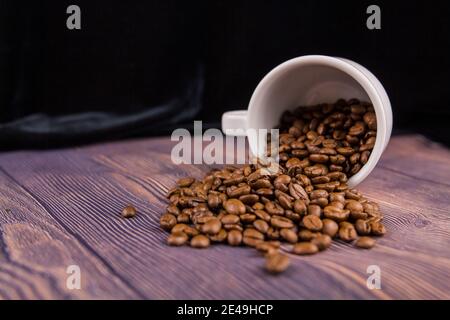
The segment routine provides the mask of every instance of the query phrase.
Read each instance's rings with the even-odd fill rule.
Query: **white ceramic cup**
[[[246,129],[271,129],[277,125],[282,114],[286,110],[292,110],[301,105],[312,105],[322,103],[334,103],[340,98],[348,99],[356,98],[362,101],[371,102],[375,110],[377,121],[377,134],[374,148],[367,163],[362,167],[360,171],[349,179],[349,186],[354,187],[364,180],[375,167],[387,145],[391,135],[393,116],[390,102],[385,90],[379,81],[372,73],[362,66],[352,61],[342,58],[318,55],[310,55],[295,58],[282,63],[270,71],[260,82],[253,93],[247,110],[230,111],[223,114],[222,119],[222,129],[225,134],[236,135],[236,129],[244,129],[240,132],[245,132]],[[260,155],[264,150],[258,150],[258,144],[255,137],[251,135],[248,137],[251,154]]]

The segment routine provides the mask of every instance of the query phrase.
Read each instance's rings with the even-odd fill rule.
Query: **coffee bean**
[[[160,218],[160,226],[165,230],[169,231],[177,224],[177,220],[175,216],[167,213],[167,214],[162,215]]]
[[[300,199],[306,201],[304,202],[309,202],[309,198],[308,195],[304,189],[300,184],[294,183],[290,183],[289,186],[289,191],[290,195],[296,199]]]
[[[203,225],[201,229],[203,233],[210,235],[214,235],[218,233],[221,229],[222,228],[222,224],[219,219],[215,218],[209,220],[204,224]]]
[[[229,214],[240,215],[244,214],[246,210],[245,206],[240,200],[236,199],[230,199],[225,202],[224,207],[225,209]]]
[[[263,242],[263,240],[250,237],[243,236],[242,243],[247,246],[252,247],[256,247],[259,243]]]
[[[129,205],[127,205],[122,211],[121,215],[125,218],[131,218],[135,216],[137,212],[136,213],[136,209],[133,206]]]
[[[307,208],[304,200],[298,199],[294,201],[293,208],[295,212],[301,215],[304,215],[306,212]],[[309,208],[308,209],[309,211]]]
[[[371,230],[371,232],[373,235],[380,236],[384,235],[386,232],[386,230],[383,224],[379,222],[375,222],[370,224]]]
[[[240,220],[239,216],[232,214],[228,214],[226,215],[225,215],[221,218],[221,222],[224,224],[236,224],[240,222]]]
[[[249,229],[245,229],[243,235],[245,237],[261,240],[264,240],[264,234],[259,231],[255,229],[251,229],[247,228]]]
[[[366,249],[370,249],[371,248],[375,245],[376,241],[373,239],[369,237],[364,236],[359,238],[358,238],[356,242],[355,243],[356,246],[360,248]]]
[[[177,185],[182,188],[187,187],[189,187],[195,180],[196,179],[189,177],[185,177],[187,178],[182,178],[177,181]]]
[[[177,233],[173,233],[168,236],[167,241],[168,245],[173,246],[179,246],[183,245],[187,242],[188,238],[188,236],[183,232],[175,232]]]
[[[323,225],[322,221],[318,216],[314,215],[307,215],[303,217],[302,221],[302,225],[307,229],[311,231],[319,231],[322,229]]]
[[[280,228],[291,228],[294,226],[293,222],[289,219],[284,217],[275,215],[276,216],[272,216],[270,222],[273,227]]]
[[[298,241],[298,237],[296,233],[296,232],[291,229],[281,229],[280,232],[280,236],[285,240],[290,243],[295,243]]]
[[[348,219],[350,212],[349,210],[345,209],[344,210],[337,207],[331,206],[326,206],[323,211],[325,217],[329,219],[334,220],[338,222],[344,221]]]
[[[334,221],[330,219],[323,219],[322,222],[323,224],[322,233],[327,235],[333,238],[337,233],[339,228],[338,224]]]
[[[240,218],[241,222],[246,223],[251,223],[256,220],[256,216],[255,214],[251,214],[247,213],[247,214],[240,215]]]
[[[330,247],[332,240],[330,236],[326,234],[319,234],[311,240],[311,243],[317,246],[317,248],[321,251],[322,251]]]
[[[231,198],[236,198],[244,195],[248,195],[250,193],[251,189],[252,188],[248,185],[244,185],[233,189],[227,189],[227,195]]]
[[[208,197],[208,206],[212,209],[218,208],[221,203],[221,200],[218,194],[209,194]]]
[[[217,234],[211,235],[209,237],[211,241],[216,242],[222,242],[226,240],[228,235],[227,231],[225,229],[221,229]]]
[[[342,222],[341,224],[338,233],[340,239],[347,242],[355,240],[357,238],[357,234],[355,229],[352,224],[348,224],[342,225]]]
[[[298,232],[298,238],[303,241],[309,241],[316,237],[319,234],[316,232],[311,232],[310,230],[304,229]]]
[[[176,219],[178,223],[183,223],[188,224],[190,221],[190,215],[189,215],[186,213],[180,213],[182,214],[178,215]]]
[[[254,225],[255,229],[262,233],[266,233],[269,228],[269,224],[265,221],[261,219],[260,219],[253,221],[253,227]]]
[[[254,194],[246,194],[248,195],[243,195],[239,197],[239,200],[246,205],[253,205],[259,200],[259,196]]]
[[[180,210],[177,206],[173,205],[169,205],[166,210],[168,214],[173,214],[171,215],[178,216],[180,214]]]
[[[271,239],[275,240],[280,238],[279,230],[275,228],[271,227],[270,227],[267,232],[266,234],[269,239]]]
[[[266,211],[262,210],[255,210],[254,214],[260,219],[265,220],[263,221],[269,222],[271,218],[271,214],[270,216]]]
[[[259,251],[268,254],[272,254],[277,253],[280,245],[279,246],[279,242],[277,246],[273,241],[265,241],[258,243],[255,248]]]
[[[265,211],[272,215],[283,215],[284,211],[283,207],[277,203],[270,201],[265,204]]]
[[[204,235],[202,235],[201,234],[193,237],[190,242],[190,245],[195,248],[205,248],[209,246],[210,244],[210,239]]]
[[[295,254],[300,255],[308,255],[317,253],[319,251],[318,247],[314,244],[310,242],[299,242],[293,246],[292,252]]]
[[[265,266],[267,271],[271,273],[277,274],[283,272],[289,267],[290,263],[288,256],[285,255],[280,253],[277,253],[273,254],[269,254],[266,259],[266,263]]]
[[[371,229],[370,224],[366,221],[361,219],[357,219],[355,223],[355,227],[359,235],[368,235],[371,233]]]
[[[243,237],[241,232],[237,230],[232,230],[228,232],[227,239],[228,243],[233,246],[237,246],[241,244],[242,240]]]

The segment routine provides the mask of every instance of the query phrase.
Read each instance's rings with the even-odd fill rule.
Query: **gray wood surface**
[[[168,247],[165,243],[166,234],[158,226],[159,217],[166,207],[165,193],[178,178],[188,174],[199,178],[209,169],[205,166],[175,165],[170,161],[170,151],[173,144],[168,138],[145,139],[51,151],[19,151],[0,154],[0,299],[108,299],[112,298],[185,299],[297,299],[344,298],[393,299],[450,298],[450,150],[417,135],[394,136],[376,169],[358,188],[371,199],[380,202],[388,232],[372,250],[360,250],[341,242],[334,242],[329,250],[310,257],[292,256],[292,265],[287,272],[278,276],[270,276],[265,273],[261,256],[255,250],[218,245],[206,250]],[[66,267],[74,264],[80,266],[83,284],[80,290],[66,289]],[[369,290],[366,285],[368,265],[378,265],[381,269],[381,290]],[[137,207],[139,212],[136,218],[125,220],[120,217],[120,210],[129,203]]]

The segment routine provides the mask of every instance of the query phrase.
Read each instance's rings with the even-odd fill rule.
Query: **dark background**
[[[423,133],[438,141],[450,144],[450,90],[450,6],[447,1],[301,1],[177,1],[173,0],[145,1],[20,1],[0,0],[0,149],[54,147],[137,136],[169,134],[176,127],[191,127],[193,119],[202,119],[205,127],[219,127],[221,114],[226,110],[246,108],[252,92],[261,78],[274,67],[287,59],[306,54],[321,54],[345,57],[364,65],[380,79],[389,94],[394,111],[394,132],[414,131]],[[374,3],[381,7],[382,30],[367,30],[366,25],[366,7]],[[66,25],[66,9],[72,3],[81,7],[81,30],[67,30]]]

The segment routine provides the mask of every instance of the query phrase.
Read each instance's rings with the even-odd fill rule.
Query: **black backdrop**
[[[272,1],[166,0],[128,1],[20,1],[0,0],[0,148],[50,147],[143,135],[167,135],[174,127],[190,127],[194,119],[202,119],[206,126],[220,126],[220,115],[226,110],[246,107],[253,90],[261,78],[276,65],[292,57],[309,54],[321,54],[345,57],[364,65],[380,79],[389,94],[394,111],[394,126],[396,132],[410,130],[424,133],[439,141],[450,144],[450,94],[449,90],[450,68],[450,6],[447,1],[326,1],[322,0]],[[377,3],[381,9],[382,30],[366,29],[366,7]],[[66,25],[66,9],[71,3],[81,7],[81,30],[67,30]]]

